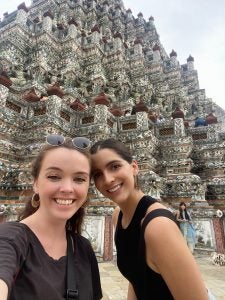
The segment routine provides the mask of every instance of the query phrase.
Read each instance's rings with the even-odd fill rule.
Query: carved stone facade
[[[198,248],[207,250],[224,252],[225,170],[225,112],[210,99],[206,97],[205,90],[199,88],[197,72],[194,67],[194,57],[188,56],[186,64],[180,64],[174,50],[168,55],[161,44],[154,22],[154,18],[144,19],[141,12],[135,19],[130,9],[126,10],[121,0],[33,0],[31,6],[27,8],[23,2],[14,12],[4,15],[4,19],[0,22],[0,155],[0,221],[5,215],[12,219],[32,192],[32,180],[29,171],[32,160],[43,143],[47,134],[56,133],[71,137],[79,135],[86,136],[95,141],[111,136],[126,143],[135,154],[140,167],[140,182],[145,192],[177,209],[179,201],[186,201],[190,206],[198,231]],[[88,216],[84,228],[84,233],[91,241],[99,259],[110,260],[113,253],[111,216],[114,206],[112,202],[106,199],[91,186],[90,190],[91,204],[87,211]],[[216,212],[219,208],[223,212],[220,220]]]

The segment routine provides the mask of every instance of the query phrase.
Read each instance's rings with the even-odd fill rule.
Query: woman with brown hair
[[[81,137],[66,139],[60,135],[49,135],[47,139],[47,143],[34,161],[32,170],[34,195],[27,205],[18,222],[10,222],[0,225],[0,300],[24,300],[28,299],[37,300],[47,299],[51,300],[74,299],[72,293],[66,289],[67,271],[67,256],[68,240],[72,240],[74,257],[73,264],[77,286],[76,292],[79,296],[79,300],[100,300],[102,295],[97,262],[91,245],[88,240],[81,236],[81,226],[84,214],[84,206],[87,200],[90,178],[90,158],[88,150],[90,143],[88,139]]]
[[[138,184],[137,176],[138,174],[138,165],[124,144],[114,139],[108,139],[95,143],[90,150],[92,157],[92,175],[97,189],[107,198],[115,202],[118,206],[115,210],[113,216],[113,221],[115,228],[115,241],[117,252],[117,264],[120,271],[129,281],[128,295],[127,300],[146,300],[153,299],[168,300],[172,299],[181,300],[208,300],[207,291],[196,263],[187,246],[177,226],[174,221],[174,216],[167,208],[151,197],[144,194]]]
[[[186,203],[185,202],[181,202],[179,205],[179,209],[176,214],[176,221],[179,222],[179,227],[183,236],[186,241],[189,248],[192,254],[194,251],[194,249],[196,241],[196,233],[192,223],[191,216],[187,209]]]

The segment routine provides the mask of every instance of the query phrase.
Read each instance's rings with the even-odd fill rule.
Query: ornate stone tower
[[[45,141],[45,136],[50,133],[57,133],[71,137],[79,135],[87,136],[94,141],[112,136],[123,141],[135,152],[140,168],[140,180],[146,193],[166,202],[176,208],[180,201],[186,201],[192,210],[198,231],[198,249],[223,252],[225,247],[224,234],[224,217],[218,218],[216,214],[217,209],[225,210],[225,112],[210,99],[206,97],[205,90],[199,88],[197,72],[194,67],[194,57],[188,56],[186,64],[180,64],[174,49],[168,56],[160,41],[152,16],[146,21],[141,13],[135,18],[130,9],[126,10],[121,0],[33,0],[30,8],[21,3],[13,13],[4,13],[4,18],[0,24],[0,136],[0,199],[1,203],[0,218],[7,215],[12,218],[32,191],[31,178],[29,171],[30,164],[38,149]],[[100,259],[111,259],[113,254],[111,215],[114,205],[108,199],[104,199],[92,186],[90,190],[91,198],[91,205],[88,209],[84,232],[90,239],[95,250]]]

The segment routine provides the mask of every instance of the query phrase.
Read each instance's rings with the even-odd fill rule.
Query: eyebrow
[[[114,160],[110,161],[104,166],[107,167],[114,163],[118,163],[122,161],[119,160]],[[93,171],[101,170],[99,168],[93,168]]]
[[[63,170],[57,167],[49,167],[45,170],[48,171],[49,171],[53,170],[54,172],[54,170],[57,171],[63,172]],[[78,174],[83,175],[81,174],[89,176],[89,173],[81,171],[77,171],[79,172],[75,172],[72,174]]]
[[[122,161],[119,160],[111,160],[113,161],[109,161],[106,165],[106,167],[113,163],[117,163]]]
[[[57,170],[61,171],[61,169],[57,167],[49,167],[45,170]]]

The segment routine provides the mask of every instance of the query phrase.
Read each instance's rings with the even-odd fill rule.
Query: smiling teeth
[[[72,199],[68,200],[56,199],[56,203],[60,205],[70,205],[74,202],[73,201]]]
[[[113,192],[117,191],[120,187],[122,185],[118,184],[120,185],[117,185],[114,187],[108,190],[108,192],[112,193]]]

